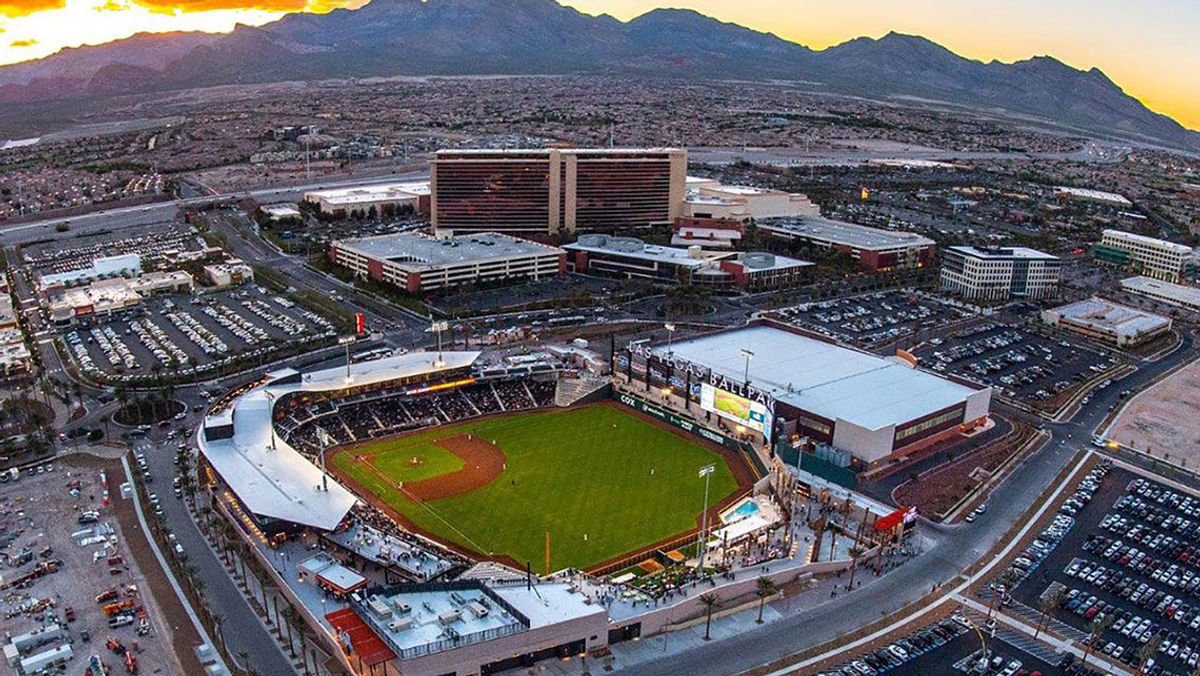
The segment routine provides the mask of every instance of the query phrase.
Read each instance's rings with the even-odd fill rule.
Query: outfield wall
[[[653,417],[685,431],[739,453],[744,457],[758,480],[768,476],[768,471],[758,454],[750,444],[721,434],[695,422],[647,402],[628,393],[612,388],[612,398],[617,402]]]

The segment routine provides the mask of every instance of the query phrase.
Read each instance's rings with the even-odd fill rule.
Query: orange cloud
[[[60,9],[66,6],[66,0],[0,0],[0,17],[15,18],[53,9]]]
[[[37,44],[37,40],[33,39],[22,39],[11,42],[9,46],[15,48],[19,48],[30,47]]]
[[[169,14],[202,12],[220,10],[255,10],[275,12],[297,12],[306,11],[327,12],[340,7],[356,7],[366,3],[362,1],[348,0],[133,0],[134,3],[153,12]]]
[[[106,0],[103,4],[95,7],[93,9],[98,12],[118,12],[127,10],[129,6],[123,2],[119,2],[116,0]]]

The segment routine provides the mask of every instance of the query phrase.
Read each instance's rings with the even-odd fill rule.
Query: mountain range
[[[592,74],[688,79],[705,78],[800,81],[815,90],[877,98],[899,97],[936,101],[1039,119],[1099,132],[1200,151],[1200,134],[1146,108],[1097,69],[1081,71],[1045,55],[1010,64],[965,59],[925,38],[892,33],[878,39],[859,38],[818,52],[771,34],[720,21],[690,10],[659,9],[625,22],[606,15],[591,16],[549,0],[374,0],[362,8],[321,14],[292,14],[259,28],[240,26],[228,34],[179,33],[142,34],[108,44],[64,50],[46,58],[0,68],[0,103],[20,103],[152,92],[222,84],[401,75]]]

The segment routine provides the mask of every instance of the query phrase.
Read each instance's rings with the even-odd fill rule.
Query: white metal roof
[[[473,351],[440,353],[420,352],[350,365],[348,380],[346,366],[302,374],[300,383],[279,383],[280,379],[295,374],[291,369],[277,372],[263,385],[250,390],[234,401],[228,410],[206,419],[205,426],[233,421],[234,433],[231,438],[208,441],[201,432],[198,443],[201,451],[246,507],[254,514],[326,530],[334,529],[356,502],[355,495],[335,481],[328,481],[328,491],[320,490],[323,475],[318,467],[272,432],[271,411],[276,400],[288,393],[328,391],[383,382],[421,373],[435,373],[472,364],[480,353]]]
[[[896,361],[812,339],[770,326],[762,325],[675,342],[670,349],[677,358],[710,368],[717,373],[737,382],[743,381],[746,365],[742,349],[753,351],[749,369],[750,386],[773,395],[777,400],[834,421],[841,419],[870,430],[907,422],[964,401],[974,390]],[[660,356],[668,352],[665,345],[652,350]]]
[[[1051,312],[1063,319],[1079,324],[1109,331],[1122,336],[1133,336],[1170,326],[1169,318],[1142,311],[1095,297],[1056,308]]]
[[[844,245],[859,249],[874,250],[887,250],[899,248],[933,246],[935,241],[913,232],[884,230],[845,222],[813,217],[787,217],[776,219],[765,219],[758,224],[760,228],[769,232],[776,232],[812,240]]]
[[[974,258],[988,260],[1013,260],[1017,259],[1040,260],[1058,260],[1058,257],[1028,247],[979,247],[971,245],[950,246],[949,249]]]
[[[498,233],[482,233],[443,238],[436,238],[413,232],[398,233],[354,239],[340,240],[334,244],[339,248],[358,253],[369,258],[388,260],[402,269],[418,271],[439,267],[484,262],[530,256],[560,255],[561,250],[555,247]]]

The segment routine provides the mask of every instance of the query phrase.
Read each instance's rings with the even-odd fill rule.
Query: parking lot
[[[69,353],[82,370],[93,377],[102,376],[110,380],[136,380],[162,375],[188,380],[205,378],[217,374],[238,360],[268,360],[275,350],[301,342],[315,342],[333,337],[337,332],[327,319],[280,296],[271,295],[260,287],[249,285],[241,289],[222,291],[193,296],[185,294],[153,297],[118,318],[97,321],[66,333],[64,339]]]
[[[168,620],[159,609],[144,576],[135,561],[110,502],[121,498],[106,495],[101,470],[57,461],[0,483],[0,565],[4,579],[0,586],[0,631],[19,651],[19,660],[34,660],[25,664],[24,673],[43,673],[33,668],[38,659],[46,660],[46,673],[83,674],[94,656],[115,673],[179,674],[168,632]]]
[[[88,267],[95,258],[109,256],[116,252],[127,254],[138,254],[144,261],[158,258],[174,252],[200,250],[206,245],[190,225],[179,224],[175,225],[159,225],[130,229],[69,240],[55,240],[23,247],[22,258],[40,275]]]
[[[1075,525],[1055,549],[1035,565],[1013,594],[1015,601],[1027,608],[1039,608],[1043,598],[1053,597],[1058,604],[1052,616],[1077,632],[1076,639],[1085,640],[1094,633],[1094,651],[1135,668],[1148,656],[1145,672],[1153,676],[1187,676],[1200,662],[1200,499],[1116,467],[1100,483],[1090,501],[1081,507],[1067,507],[1074,513]],[[1155,643],[1158,650],[1146,648]]]
[[[774,316],[791,324],[818,332],[844,342],[866,347],[887,344],[914,334],[919,330],[946,325],[969,316],[967,312],[947,302],[919,294],[896,291],[887,291],[854,297],[807,303],[773,311]]]
[[[917,631],[884,647],[822,672],[817,676],[875,676],[886,673],[890,676],[1030,676],[1035,673],[1044,676],[1062,676],[1084,673],[1077,666],[1073,669],[1057,667],[1061,659],[1047,649],[1001,629],[994,633],[981,625],[983,618],[977,617],[971,621],[957,613],[951,617]],[[986,665],[980,661],[981,642],[980,631],[988,639],[989,656]],[[1026,652],[1025,648],[1036,650],[1038,655]]]
[[[1016,325],[988,321],[950,333],[944,338],[932,338],[915,351],[923,366],[938,372],[956,375],[997,388],[1009,396],[1040,407],[1056,408],[1082,384],[1122,364],[1121,358],[1114,353],[1109,353],[1067,336],[1051,338]],[[1112,384],[1101,381],[1104,387]]]

